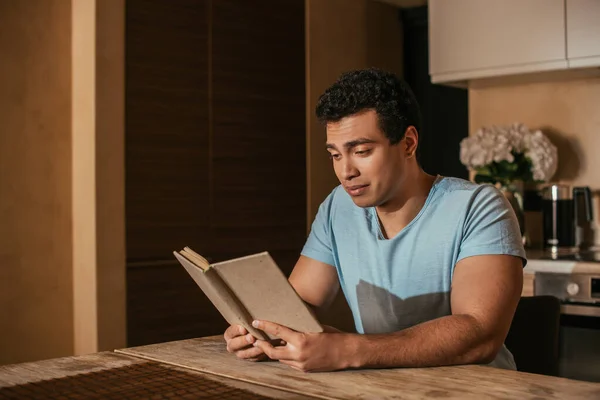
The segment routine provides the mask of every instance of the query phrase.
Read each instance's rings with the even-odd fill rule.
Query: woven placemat
[[[147,362],[128,366],[109,369],[9,387],[0,388],[0,399],[46,399],[50,400],[115,399],[235,399],[245,400],[266,399],[270,398],[237,388],[206,378],[201,375],[172,368],[153,362]]]

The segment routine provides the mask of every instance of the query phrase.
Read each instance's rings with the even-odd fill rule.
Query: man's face
[[[375,111],[370,110],[344,118],[336,123],[327,123],[327,148],[333,161],[334,170],[340,182],[356,204],[361,207],[381,206],[397,194],[401,184],[405,165],[407,148],[404,139],[395,145],[391,145],[388,139],[378,126],[378,119]]]

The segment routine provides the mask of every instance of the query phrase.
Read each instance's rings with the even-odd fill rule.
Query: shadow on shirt
[[[356,287],[357,298],[362,326],[365,334],[389,333],[405,329],[417,324],[451,314],[450,301],[450,292],[445,292],[424,294],[403,299],[385,289],[361,280]]]

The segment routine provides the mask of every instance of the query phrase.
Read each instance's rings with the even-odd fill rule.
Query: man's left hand
[[[302,333],[278,324],[266,321],[254,321],[253,326],[284,341],[285,345],[275,347],[267,341],[257,340],[253,345],[260,348],[269,358],[288,365],[297,370],[305,372],[316,372],[340,370],[350,367],[350,358],[353,346],[350,345],[353,335],[347,334],[330,327],[325,327],[325,333]]]

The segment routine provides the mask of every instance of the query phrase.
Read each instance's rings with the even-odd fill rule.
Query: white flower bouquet
[[[539,183],[549,181],[556,171],[558,162],[557,149],[540,130],[531,131],[524,125],[520,123],[515,123],[507,126],[494,126],[481,128],[473,135],[462,140],[460,144],[460,162],[470,170],[475,172],[475,181],[479,183],[489,183],[507,186],[516,181]]]

